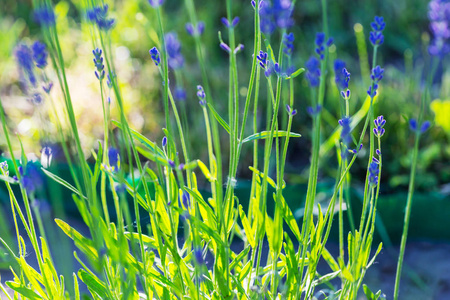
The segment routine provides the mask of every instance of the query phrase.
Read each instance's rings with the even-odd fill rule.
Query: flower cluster
[[[118,150],[115,148],[111,147],[108,151],[108,156],[109,164],[111,168],[112,171],[115,171],[119,169],[120,167],[120,156]]]
[[[198,36],[203,34],[205,28],[205,24],[203,21],[199,21],[195,27],[192,23],[187,23],[185,26],[185,28],[189,35],[194,36]]]
[[[450,46],[449,42],[450,36],[450,2],[446,0],[432,0],[429,4],[428,16],[429,16],[431,30],[434,36],[434,39],[430,45],[428,49],[430,54],[436,56],[442,56],[450,52]]]
[[[286,104],[286,109],[289,116],[295,116],[297,114],[297,110],[296,109],[292,109],[289,104]]]
[[[345,67],[346,65],[344,61],[337,59],[336,59],[334,63],[335,77],[335,81],[337,86],[341,91],[341,95],[344,99],[348,100],[350,97],[350,90],[348,89],[350,77],[351,74],[349,73]]]
[[[259,13],[260,15],[260,25],[261,31],[265,34],[272,34],[277,27],[282,29],[287,28],[293,25],[293,20],[291,17],[293,9],[293,3],[289,0],[276,0],[270,1],[266,0],[259,3],[260,9]],[[255,7],[255,3],[251,4]]]
[[[184,58],[182,54],[181,53],[181,44],[178,39],[177,34],[173,32],[170,32],[165,35],[165,42],[168,58],[168,62],[169,66],[173,69],[178,69],[184,66]]]
[[[257,57],[259,64],[265,71],[264,73],[266,77],[268,77],[274,72],[278,74],[280,74],[280,70],[281,71],[278,63],[274,63],[268,59],[268,53],[261,51]]]
[[[159,65],[161,62],[160,54],[157,48],[155,47],[154,47],[149,50],[149,54],[150,53],[152,59],[156,66],[160,66]]]
[[[377,45],[381,45],[384,41],[383,31],[386,25],[384,21],[383,17],[381,17],[375,16],[374,20],[371,24],[373,31],[370,32],[370,36],[369,39],[373,46]]]
[[[371,80],[372,78],[373,85],[369,87],[368,91],[367,92],[370,97],[375,97],[376,93],[378,89],[378,84],[381,80],[383,78],[384,68],[383,70],[380,66],[376,66],[376,67],[372,69]]]
[[[156,8],[160,6],[164,3],[164,0],[148,0],[149,4],[153,7]]]
[[[326,37],[325,34],[326,33],[317,33],[316,36],[315,43],[316,47],[315,51],[316,53],[320,58],[320,60],[323,60],[325,56],[325,49],[333,44],[333,40],[334,39],[330,38],[325,42]]]
[[[37,79],[34,72],[33,53],[29,46],[25,44],[21,44],[16,47],[15,53],[16,59],[20,69],[22,71],[26,74],[30,83],[35,87],[37,83]]]
[[[178,85],[175,89],[174,94],[175,98],[180,101],[182,101],[186,100],[186,91],[183,87],[179,86]]]
[[[321,111],[322,107],[321,105],[317,105],[316,107],[309,107],[308,105],[307,109],[307,113],[312,116],[315,116],[316,115]]]
[[[91,9],[87,10],[86,15],[88,21],[92,23],[97,25],[100,30],[104,30],[107,31],[111,29],[114,25],[116,21],[112,18],[108,18],[107,15],[109,6],[105,4],[104,6],[98,6],[94,7]]]
[[[283,36],[283,42],[284,46],[283,51],[289,58],[291,56],[294,48],[294,44],[293,44],[295,39],[293,34],[292,32],[288,34],[285,33]]]
[[[31,194],[43,186],[44,182],[44,180],[42,172],[41,172],[39,167],[36,163],[32,162],[28,162],[25,168],[19,165],[20,182],[25,190],[26,190],[28,194]]]
[[[240,20],[240,18],[239,17],[235,17],[230,24],[230,22],[229,22],[227,18],[223,17],[221,20],[222,23],[228,28],[232,28],[236,27]]]
[[[346,116],[344,117],[338,121],[339,124],[342,128],[341,135],[341,139],[343,143],[347,148],[349,144],[350,144],[352,140],[351,133],[352,130],[350,124],[351,126],[351,118]]]
[[[374,157],[373,156],[372,161],[369,165],[369,185],[374,186],[376,186],[378,183],[379,169],[379,161]]]
[[[46,27],[53,26],[56,24],[56,18],[55,14],[53,10],[50,6],[46,6],[37,7],[34,11],[34,17],[35,21],[41,25]]]
[[[381,115],[374,120],[375,127],[373,130],[373,134],[374,132],[375,136],[379,137],[379,138],[383,136],[385,132],[385,129],[383,128],[386,123],[386,121],[382,115]]]
[[[105,74],[103,60],[102,54],[102,50],[98,48],[96,48],[96,49],[92,51],[94,56],[94,59],[93,59],[96,69],[95,74],[98,80],[99,78],[100,82],[104,78]]]
[[[206,104],[206,100],[205,102],[206,95],[204,90],[202,86],[200,85],[198,85],[197,88],[197,95],[199,99],[199,103],[201,106],[205,106]]]
[[[220,47],[225,51],[230,54],[231,53],[231,49],[227,44],[222,41],[220,43]],[[234,50],[234,54],[235,54],[243,50],[244,49],[244,45],[243,44],[239,44]]]
[[[305,75],[310,84],[311,87],[315,87],[319,85],[320,81],[321,72],[320,69],[320,62],[316,57],[312,56],[306,63],[305,65],[307,70],[306,75]]]
[[[41,69],[45,68],[47,65],[47,59],[48,53],[47,53],[45,44],[41,43],[40,41],[36,41],[32,46],[33,55],[33,59],[36,64],[36,68],[37,67]]]
[[[38,104],[42,102],[42,95],[35,89],[38,84],[38,77],[36,74],[35,66],[36,67],[42,70],[47,66],[48,53],[46,49],[46,45],[39,41],[35,41],[30,48],[27,44],[20,44],[16,47],[15,51],[15,55],[21,74],[26,76],[26,79],[22,77],[25,81],[30,83],[33,89],[31,93],[31,99],[33,103]],[[48,94],[52,88],[53,84],[49,82],[46,76],[42,76],[44,77],[42,89]],[[36,99],[40,101],[34,101],[36,97]]]
[[[1,162],[0,163],[0,172],[5,176],[9,176],[9,167],[7,162],[5,161]]]
[[[418,132],[423,133],[427,131],[430,127],[431,125],[430,121],[426,121],[424,122],[419,126],[418,127],[418,123],[416,119],[410,119],[409,124],[411,130],[415,132]]]

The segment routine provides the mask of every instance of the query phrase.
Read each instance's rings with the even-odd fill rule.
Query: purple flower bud
[[[175,168],[176,167],[174,161],[173,161],[169,159],[168,162],[168,163],[171,168]]]
[[[149,52],[153,61],[157,67],[159,65],[161,61],[160,54],[157,48],[155,47],[153,47],[153,48],[149,50]]]
[[[236,27],[240,20],[240,18],[239,17],[235,17],[232,21],[232,27]]]
[[[119,162],[120,158],[119,153],[116,148],[110,147],[108,151],[108,158],[110,166],[113,168],[113,171],[118,169],[119,167]]]
[[[378,149],[376,149],[376,154],[379,156],[381,156],[381,151]]]
[[[187,23],[185,26],[185,28],[189,35],[194,36],[196,32],[195,33],[195,29],[192,23]]]
[[[180,163],[178,167],[179,170],[182,171],[184,169],[185,165],[184,163]]]
[[[417,123],[416,119],[410,119],[409,122],[410,129],[413,131],[416,131],[417,129]]]
[[[229,53],[231,53],[231,51],[230,47],[226,44],[222,42],[220,43],[220,47],[224,50]]]
[[[202,253],[202,249],[200,248],[196,248],[194,251],[194,255],[195,259],[199,265],[203,265],[204,263],[203,255]]]
[[[182,194],[182,202],[186,209],[187,208],[190,206],[190,196],[188,192],[183,191]]]
[[[45,93],[49,94],[53,86],[53,84],[54,83],[50,82],[46,85],[43,85],[42,88],[45,92]]]
[[[148,0],[150,5],[155,8],[161,6],[164,2],[164,0]]]
[[[235,48],[234,53],[235,54],[236,54],[244,49],[244,45],[242,44],[240,44]]]
[[[423,133],[429,129],[431,125],[432,124],[428,121],[424,121],[426,122],[422,123],[420,130],[421,133]]]
[[[166,147],[167,143],[167,138],[165,135],[162,140],[162,147]]]

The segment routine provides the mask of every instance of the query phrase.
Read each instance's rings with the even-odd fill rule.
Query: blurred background
[[[402,229],[414,135],[409,128],[408,118],[417,118],[421,95],[430,64],[427,47],[431,39],[427,14],[427,0],[371,0],[361,1],[337,0],[329,2],[328,12],[331,35],[335,43],[330,49],[329,71],[324,110],[319,194],[317,199],[326,201],[332,191],[337,170],[335,140],[326,140],[338,126],[340,103],[339,93],[334,83],[333,62],[336,58],[344,60],[351,75],[350,88],[352,92],[350,110],[353,114],[360,109],[369,87],[372,49],[368,40],[370,23],[375,15],[382,15],[386,21],[385,42],[378,50],[378,64],[385,68],[385,74],[375,106],[375,115],[383,114],[387,122],[383,139],[383,166],[377,238],[388,244],[398,244]],[[110,33],[117,73],[130,125],[153,141],[162,141],[164,121],[161,78],[149,55],[149,49],[158,44],[155,13],[146,1],[118,1],[108,1],[109,15],[117,21]],[[431,93],[433,101],[426,107],[425,118],[434,124],[422,138],[410,232],[413,241],[450,241],[450,89],[450,74],[447,57],[440,63]],[[36,40],[43,40],[39,28],[33,18],[31,1],[1,0],[0,22],[0,91],[11,130],[19,135],[30,158],[40,159],[42,148],[48,145],[58,149],[56,129],[52,122],[53,114],[48,112],[53,104],[62,114],[62,97],[56,84],[52,91],[55,103],[44,102],[37,104],[29,99],[24,90],[14,55],[14,48],[20,43],[31,43]],[[98,82],[95,77],[89,26],[83,22],[82,0],[56,1],[57,26],[65,59],[68,79],[84,149],[88,157],[103,137],[102,110]],[[204,126],[202,114],[196,95],[196,86],[201,83],[200,68],[196,58],[194,39],[185,31],[185,25],[189,20],[182,0],[166,0],[163,19],[166,32],[177,33],[185,63],[176,76],[171,76],[171,87],[180,87],[186,92],[176,99],[188,132],[188,144],[193,158],[206,159]],[[293,131],[303,134],[301,138],[291,140],[286,169],[286,198],[293,210],[300,211],[303,202],[309,167],[311,119],[305,110],[310,104],[310,88],[302,75],[295,79],[295,108],[300,112],[294,119]],[[226,31],[220,19],[226,15],[224,1],[197,1],[195,3],[199,19],[205,22],[205,30],[202,36],[204,54],[216,110],[227,119],[228,67],[228,55],[219,46],[218,31]],[[314,54],[314,35],[322,29],[320,0],[297,1],[293,16],[295,24],[290,30],[295,35],[293,63],[296,67],[303,67],[307,59]],[[240,101],[243,106],[247,91],[253,46],[253,9],[249,0],[240,0],[233,3],[233,14],[241,18],[236,30],[236,41],[246,47],[238,56]],[[362,197],[368,154],[364,150],[352,169],[352,201],[357,216]],[[238,179],[238,192],[245,198],[251,176],[248,166],[252,163],[252,148],[243,148]],[[63,155],[55,149],[51,165],[65,173]],[[265,120],[265,81],[261,79],[260,119]],[[0,198],[3,207],[10,201],[3,186]],[[281,38],[277,32],[270,37],[272,45],[278,45]],[[0,151],[6,151],[4,136],[0,135]],[[228,138],[222,130],[223,146],[226,152]],[[48,76],[56,83],[56,76],[49,67]],[[354,131],[355,136],[361,131],[361,124]],[[116,104],[112,97],[113,118]],[[249,121],[248,135],[253,132]]]

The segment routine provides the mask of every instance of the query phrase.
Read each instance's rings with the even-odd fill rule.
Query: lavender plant
[[[35,299],[80,299],[79,279],[84,283],[93,299],[308,299],[356,299],[366,272],[380,252],[382,245],[371,255],[382,167],[381,139],[386,121],[382,115],[374,119],[374,102],[379,92],[384,70],[376,64],[378,48],[383,44],[385,24],[382,17],[375,17],[369,39],[373,47],[371,81],[367,91],[367,114],[358,140],[354,136],[358,122],[350,110],[350,73],[343,61],[334,61],[335,82],[340,96],[341,118],[335,126],[340,133],[337,150],[338,174],[329,205],[323,208],[317,200],[322,134],[322,112],[328,108],[325,102],[329,68],[329,49],[334,42],[329,33],[326,0],[321,0],[323,28],[316,36],[312,55],[302,68],[294,65],[296,45],[294,34],[288,31],[294,23],[293,14],[295,0],[251,1],[247,7],[254,10],[253,58],[244,102],[239,90],[242,80],[237,57],[244,48],[239,42],[239,16],[233,16],[232,0],[226,0],[226,16],[222,20],[225,34],[219,33],[218,46],[224,50],[229,60],[227,112],[218,111],[208,75],[208,65],[203,54],[202,32],[209,30],[198,18],[193,0],[183,1],[190,20],[185,29],[194,40],[201,76],[194,95],[186,94],[181,69],[185,63],[181,44],[172,28],[166,34],[164,0],[149,0],[149,5],[156,15],[158,36],[155,45],[149,45],[149,56],[160,73],[165,120],[164,135],[160,145],[131,128],[124,107],[125,102],[116,70],[110,32],[120,25],[108,15],[109,7],[102,1],[86,1],[81,12],[89,28],[94,65],[90,77],[98,82],[103,112],[104,139],[92,153],[96,165],[90,166],[87,162],[77,125],[57,29],[57,20],[50,0],[33,1],[44,43],[36,42],[31,48],[25,44],[18,45],[15,54],[30,94],[52,100],[51,91],[53,84],[46,70],[49,58],[65,104],[65,115],[59,117],[56,110],[48,112],[70,124],[70,133],[64,133],[60,120],[56,124],[60,141],[70,138],[71,144],[62,143],[63,151],[70,168],[73,185],[50,170],[42,168],[46,176],[72,192],[72,197],[83,220],[89,229],[89,235],[83,235],[64,220],[56,219],[56,223],[76,244],[75,257],[82,267],[73,276],[74,294],[67,292],[65,281],[69,280],[59,274],[52,260],[39,210],[34,209],[35,189],[43,185],[36,166],[27,161],[23,148],[20,163],[16,160],[2,104],[0,111],[4,133],[16,177],[10,177],[6,166],[2,164],[2,179],[8,188],[17,239],[18,252],[1,239],[3,246],[16,263],[12,270],[15,279],[6,283],[16,297]],[[291,138],[298,138],[293,121],[303,106],[312,119],[312,148],[307,190],[303,214],[300,219],[296,218],[284,198],[286,158]],[[360,154],[367,134],[368,160],[361,217],[357,221],[349,212],[350,230],[345,251],[343,218],[345,198],[347,210],[351,212],[349,194],[350,170]],[[196,96],[200,103],[194,108],[203,114],[207,162],[192,158],[188,145],[187,110],[180,111],[180,100]],[[242,164],[253,172],[248,210],[236,194],[238,170]],[[339,256],[335,258],[325,249],[336,212],[339,216]],[[310,86],[310,103],[296,102],[294,90],[303,73]],[[39,265],[37,271],[27,262],[25,244],[19,229],[20,221],[28,235]],[[267,87],[267,98],[265,128],[261,128],[258,118],[262,106],[259,102],[262,84]],[[422,112],[417,121],[410,122],[416,132],[415,165],[419,136],[430,126],[422,122]],[[244,147],[253,147],[253,162],[248,166],[241,156]],[[198,176],[209,182],[210,198],[200,192]],[[318,262],[325,259],[332,271],[326,274],[318,274]],[[23,212],[11,185],[19,185],[25,208]],[[237,238],[245,245],[236,252],[231,246]],[[364,285],[366,296],[378,299],[381,293],[374,294]],[[227,138],[229,153],[224,152],[222,133]],[[342,282],[337,289],[329,282],[337,277]],[[274,201],[274,212],[268,210],[268,201]],[[252,116],[252,129],[249,133],[247,123]],[[261,139],[264,144],[262,155],[258,143]],[[113,135],[113,128],[118,128],[119,137]],[[111,110],[111,102],[115,102],[117,109]],[[437,44],[443,52],[442,39]],[[43,75],[36,77],[37,67]]]

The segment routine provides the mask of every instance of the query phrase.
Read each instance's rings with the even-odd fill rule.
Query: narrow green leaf
[[[249,136],[244,139],[243,139],[242,143],[244,143],[255,140],[260,139],[265,139],[270,137],[270,131],[264,131],[257,133]],[[283,137],[287,136],[288,132],[286,131],[279,131],[273,133],[273,137],[276,138]],[[291,132],[289,132],[289,136],[293,138],[294,137],[301,137],[301,135],[297,133]]]
[[[60,177],[45,169],[46,168],[41,168],[42,171],[49,177],[55,181],[62,185],[76,194],[84,198],[85,199],[87,199],[84,195],[73,186],[69,183]]]
[[[228,269],[233,270],[240,262],[241,261],[247,256],[251,248],[249,247],[247,247],[243,250],[242,250],[240,254],[236,256],[232,262],[231,261],[230,268]]]
[[[298,69],[288,77],[285,79],[291,79],[296,77],[303,73],[305,70],[305,68],[300,68]]]
[[[9,281],[5,283],[7,284],[6,285],[13,290],[18,293],[22,296],[26,298],[34,300],[34,299],[39,300],[43,299],[43,297],[36,293],[32,290],[26,287],[20,285],[20,283]]]
[[[95,293],[96,294],[102,299],[108,299],[107,289],[106,285],[97,278],[83,270],[84,269],[80,269],[78,273],[78,275],[82,281],[86,284],[91,293]]]
[[[230,132],[230,128],[226,121],[221,117],[213,107],[213,106],[208,103],[208,106],[213,115],[219,123],[229,134]]]
[[[251,247],[254,248],[256,247],[256,241],[255,243],[254,233],[243,210],[242,205],[239,205],[239,214],[245,231],[245,235]]]
[[[322,256],[324,259],[328,264],[332,270],[333,271],[335,272],[339,270],[339,266],[336,261],[326,248],[324,247],[322,252]]]
[[[283,216],[287,224],[294,234],[299,242],[301,243],[301,241],[302,241],[300,232],[299,227],[295,218],[291,210],[287,204],[283,196],[280,197],[282,207],[284,212]]]
[[[163,151],[153,142],[148,139],[140,133],[130,128],[131,133],[136,140],[137,140],[147,147],[152,153],[156,153],[158,156],[163,157],[165,156]],[[121,123],[115,120],[112,120],[113,124],[114,124],[122,130],[123,130],[123,127]]]

